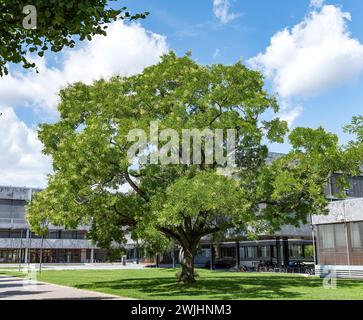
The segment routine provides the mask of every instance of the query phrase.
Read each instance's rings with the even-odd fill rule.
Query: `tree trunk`
[[[186,284],[195,282],[194,263],[194,250],[190,250],[186,249],[183,248],[182,258],[181,265],[182,269],[178,280]]]
[[[182,248],[180,256],[181,267],[181,271],[178,276],[180,282],[182,282],[186,284],[195,282],[196,274],[194,270],[194,258],[197,252],[197,249],[200,241],[203,236],[217,232],[220,229],[203,229],[203,224],[199,223],[198,228],[193,228],[189,217],[184,223],[186,227],[185,230],[181,227],[177,227],[173,230],[163,227],[159,227],[159,230],[163,233],[169,238],[178,243]]]

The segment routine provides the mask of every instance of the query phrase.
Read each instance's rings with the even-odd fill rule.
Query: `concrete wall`
[[[96,248],[96,246],[92,245],[91,241],[87,240],[73,239],[43,239],[43,248],[46,249],[89,249]],[[22,239],[10,238],[6,239],[1,237],[0,242],[0,249],[17,249],[21,248],[29,247],[29,243],[32,249],[41,249],[41,239],[32,239],[28,243],[28,239]]]
[[[12,187],[0,186],[0,199],[5,199],[22,200],[29,201],[33,195],[41,191],[40,189],[23,188],[19,187]]]
[[[355,199],[350,199],[342,201],[331,202],[328,207],[329,211],[329,215],[319,215],[313,216],[312,220],[314,225],[322,224],[337,223],[347,221],[347,222],[356,221],[363,221],[363,198],[359,198]]]
[[[300,237],[312,237],[312,232],[311,225],[309,224],[300,224],[302,225],[298,228],[290,225],[286,225],[282,227],[280,231],[275,233],[278,236],[284,236],[295,237],[293,236]]]

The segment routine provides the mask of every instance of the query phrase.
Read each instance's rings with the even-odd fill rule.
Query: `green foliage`
[[[35,63],[30,63],[27,59],[28,53],[37,53],[41,58],[48,49],[54,52],[59,52],[65,47],[75,47],[75,35],[81,40],[90,40],[96,35],[106,35],[106,24],[118,19],[137,19],[144,18],[149,13],[131,15],[125,7],[117,10],[112,9],[107,6],[107,0],[50,0],[46,1],[42,0],[0,0],[0,77],[8,73],[6,66],[7,62],[18,63],[22,63],[24,68],[30,68],[35,67]],[[23,8],[27,5],[34,5],[37,11],[37,24],[36,29],[27,30],[23,26],[23,19],[27,15],[23,14]]]
[[[59,123],[41,125],[39,136],[45,147],[43,151],[53,159],[54,172],[50,179],[48,188],[38,194],[29,208],[28,218],[33,228],[38,230],[44,220],[72,228],[84,223],[91,225],[90,237],[106,246],[115,240],[119,243],[127,231],[157,251],[168,244],[170,238],[181,246],[190,259],[195,255],[200,239],[207,235],[224,232],[231,227],[250,236],[278,229],[285,224],[297,225],[301,222],[306,222],[310,214],[324,214],[327,201],[323,190],[332,172],[340,171],[345,175],[358,168],[357,161],[347,161],[346,151],[339,146],[337,137],[321,129],[297,128],[288,135],[293,151],[270,164],[267,160],[268,152],[266,142],[282,142],[287,132],[287,123],[275,117],[268,121],[265,116],[267,112],[278,113],[277,100],[264,92],[263,76],[239,63],[229,66],[218,65],[202,66],[194,62],[189,55],[179,58],[173,53],[164,56],[159,64],[145,69],[142,74],[126,78],[116,77],[108,81],[100,80],[88,86],[81,83],[74,84],[60,91],[61,102],[58,107],[60,114]],[[215,163],[169,165],[140,163],[131,167],[127,158],[127,151],[132,144],[126,138],[131,129],[144,129],[149,136],[150,121],[159,120],[159,129],[172,128],[181,135],[183,129],[236,129],[237,166],[229,171],[222,165]],[[126,185],[130,186],[128,192],[121,191]],[[159,141],[159,148],[164,144]]]
[[[305,257],[314,257],[314,249],[313,245],[306,245],[305,248]]]
[[[113,248],[111,249],[110,249],[107,256],[107,260],[110,262],[120,261],[121,257],[124,255],[126,255],[126,250],[122,248]]]
[[[351,124],[350,124],[345,127],[345,131],[351,134],[353,134],[357,136],[358,142],[363,143],[363,116],[361,115],[353,117]]]
[[[346,160],[344,149],[339,145],[337,136],[327,132],[321,127],[317,129],[305,128],[297,128],[292,131],[289,136],[289,140],[292,146],[292,150],[286,155],[273,162],[261,176],[263,182],[261,192],[266,200],[266,208],[264,214],[267,220],[278,230],[282,223],[286,223],[298,226],[302,222],[307,223],[308,219],[311,214],[322,214],[326,212],[327,202],[327,198],[325,192],[325,187],[328,180],[332,173],[339,172],[343,173],[340,183],[340,189],[343,190],[348,187],[346,177],[359,167],[357,161],[352,167]]]
[[[360,116],[353,117],[351,124],[348,125],[344,128],[345,132],[349,133],[356,136],[355,140],[350,141],[346,151],[346,161],[354,164],[358,161],[362,166],[363,169],[363,116],[359,115]]]

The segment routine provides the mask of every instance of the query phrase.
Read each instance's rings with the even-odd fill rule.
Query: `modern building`
[[[213,248],[214,257],[228,262],[251,267],[263,262],[287,267],[290,263],[301,262],[309,263],[313,262],[317,263],[318,272],[328,272],[332,269],[341,270],[359,270],[363,273],[363,250],[359,241],[363,241],[363,175],[349,178],[350,188],[345,192],[349,200],[343,201],[335,196],[339,191],[337,181],[339,174],[333,174],[329,180],[325,189],[327,197],[331,202],[329,206],[330,216],[315,216],[311,218],[315,226],[313,235],[313,225],[302,225],[299,229],[291,226],[284,226],[276,235],[261,235],[258,241],[248,241],[248,239],[234,239],[227,236],[225,240],[217,248]],[[350,230],[347,236],[349,244],[349,254],[344,253],[346,247],[343,242],[339,243],[337,249],[327,248],[322,248],[322,241],[318,240],[332,235],[330,228],[335,228],[335,234],[342,241],[346,238],[343,221],[335,220],[337,209],[345,207],[347,211],[347,223],[352,223],[347,226]],[[211,260],[211,242],[205,239],[202,243],[202,252],[196,259],[196,263],[202,265]],[[270,154],[271,162],[281,154]],[[349,269],[343,266],[350,265]],[[349,214],[349,210],[354,212]],[[314,242],[317,249],[314,248]],[[343,267],[339,267],[342,263]]]
[[[108,260],[108,251],[96,247],[90,240],[86,239],[87,227],[76,230],[66,230],[53,226],[49,227],[49,232],[43,239],[30,231],[25,216],[26,205],[40,189],[9,187],[0,187],[0,263],[39,262],[41,251],[43,263],[70,263],[103,262]],[[269,261],[279,264],[285,265],[291,260],[313,260],[312,251],[312,239],[310,226],[304,226],[297,228],[286,226],[280,233],[274,236],[261,236],[259,241],[251,241],[239,238],[238,242],[234,237],[228,237],[217,247],[213,247],[214,258],[228,260],[233,264],[239,260],[241,265],[252,266],[261,261]],[[150,262],[150,257],[144,256],[142,248],[138,248],[137,244],[130,240],[126,246],[128,261]],[[200,254],[196,258],[196,265],[203,266],[210,260],[211,244],[207,238],[201,242]],[[160,257],[160,264],[171,264],[174,256],[174,263],[179,264],[177,248],[173,254],[169,252]]]
[[[363,278],[363,198],[358,198],[329,203],[329,214],[326,216],[314,216],[313,221],[316,237],[317,259],[316,273],[323,276],[329,274],[333,274],[337,277],[342,277]]]
[[[332,269],[343,270],[363,269],[362,235],[363,229],[363,176],[350,178],[351,189],[345,191],[350,199],[343,202],[333,196],[337,191],[336,179],[339,175],[333,175],[326,187],[327,197],[331,200],[329,216],[312,217],[315,228],[314,236],[311,224],[301,225],[299,229],[291,226],[285,226],[275,235],[260,235],[257,241],[250,241],[246,237],[227,234],[222,242],[213,246],[209,237],[202,239],[198,256],[194,259],[197,266],[205,266],[211,260],[222,260],[233,265],[255,266],[261,262],[284,266],[292,262],[318,262],[318,270],[325,272]],[[42,239],[30,231],[25,216],[25,206],[40,189],[9,187],[0,187],[0,263],[40,262],[40,251],[43,263],[71,263],[102,262],[110,260],[109,251],[98,248],[86,238],[87,226],[76,230],[65,230],[58,227],[50,226],[50,233]],[[128,260],[136,262],[149,262],[154,261],[153,257],[147,257],[135,242],[128,240],[125,246]],[[167,252],[156,260],[161,264],[168,265],[179,263],[178,247],[172,252]],[[317,249],[314,256],[314,238],[316,239]]]
[[[40,191],[39,189],[8,187],[0,187],[0,263],[35,262],[39,262],[40,258],[40,253],[42,250],[42,261],[46,263],[76,263],[98,261],[102,261],[105,257],[105,252],[96,248],[89,240],[85,239],[87,230],[65,230],[55,227],[51,227],[48,235],[42,239],[29,230],[29,226],[25,218],[25,207],[27,202],[30,201],[33,195]]]
[[[222,261],[223,265],[238,266],[244,266],[250,268],[255,267],[261,263],[278,266],[283,266],[287,267],[291,262],[299,262],[312,263],[314,260],[314,253],[312,237],[312,230],[310,225],[302,225],[299,229],[291,226],[286,226],[279,232],[274,235],[260,235],[258,240],[254,241],[249,240],[243,237],[233,238],[227,236],[220,244],[211,246],[211,241],[207,239],[203,239],[201,243],[201,252],[196,258],[196,265],[202,266],[207,264],[211,259],[211,253],[213,250],[213,261]]]

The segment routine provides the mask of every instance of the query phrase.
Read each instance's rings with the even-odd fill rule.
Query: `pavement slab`
[[[2,275],[0,275],[0,300],[133,300],[130,298],[125,298],[107,294],[84,290],[63,286],[46,283],[38,281]]]

